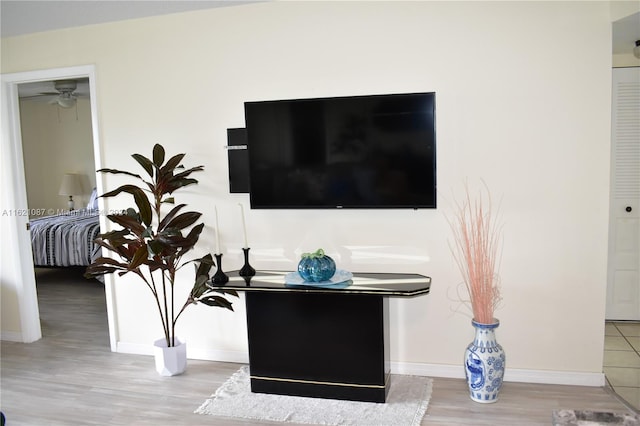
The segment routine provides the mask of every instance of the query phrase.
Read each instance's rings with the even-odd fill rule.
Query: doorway
[[[607,284],[606,320],[640,321],[640,143],[640,67],[613,68],[612,77],[611,185],[608,265]]]
[[[640,188],[640,67],[614,68],[612,74],[611,179],[606,314],[603,366],[603,370],[608,384],[625,402],[636,410],[640,409]]]
[[[89,308],[93,306],[104,306],[104,287],[99,280],[83,278],[84,269],[92,261],[89,253],[97,255],[90,242],[100,230],[98,212],[89,201],[96,184],[96,169],[91,124],[91,113],[88,78],[42,81],[18,84],[23,159],[32,244],[39,315],[43,338],[65,335],[67,339],[82,336],[80,324],[94,323],[101,338],[104,345],[108,342],[106,315],[92,312]],[[70,314],[66,316],[58,314],[60,310]]]
[[[75,79],[89,79],[89,96],[95,170],[101,168],[101,146],[99,138],[95,84],[95,66],[79,66],[2,75],[2,94],[3,122],[7,123],[2,132],[3,146],[8,154],[1,157],[1,167],[7,171],[2,178],[9,180],[7,187],[11,187],[15,190],[3,197],[3,205],[28,206],[26,190],[18,91],[18,85],[47,81]],[[18,307],[16,314],[19,318],[20,332],[15,334],[16,340],[27,342],[38,340],[42,336],[35,284],[34,266],[29,234],[27,230],[28,218],[24,215],[17,215],[9,218],[11,222],[7,227],[12,233],[11,237],[16,241],[13,250],[12,263],[3,261],[2,268],[11,269],[12,275],[9,279],[14,285]],[[104,288],[106,299],[110,346],[112,351],[116,350],[115,322],[113,304],[113,287],[111,279],[107,277]],[[103,192],[103,181],[97,177],[95,183],[99,193]],[[106,226],[106,218],[100,214],[100,224],[103,230]],[[98,200],[98,208],[103,209],[102,200]]]

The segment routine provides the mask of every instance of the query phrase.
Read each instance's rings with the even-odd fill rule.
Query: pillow
[[[98,198],[96,188],[93,188],[89,201],[87,205],[87,209],[93,210],[98,209]]]

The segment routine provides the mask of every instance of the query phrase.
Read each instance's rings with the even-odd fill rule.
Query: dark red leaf
[[[146,157],[140,154],[133,154],[132,156],[145,170],[149,175],[152,179],[153,177],[153,163]]]
[[[165,151],[161,144],[155,144],[153,148],[153,162],[158,168],[161,167],[164,161],[165,155]]]

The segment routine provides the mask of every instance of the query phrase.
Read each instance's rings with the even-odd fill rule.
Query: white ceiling
[[[62,1],[54,0],[0,0],[0,35],[4,37],[85,25],[95,24],[130,19],[202,9],[218,7],[226,7],[271,0],[141,0],[133,1],[111,0],[66,0]],[[613,23],[613,53],[618,54],[631,52],[636,40],[640,40],[640,12]]]
[[[233,0],[141,0],[133,1],[111,0],[67,0],[63,1],[53,0],[38,1],[30,0],[0,0],[0,36],[5,37],[72,27],[124,20],[210,8],[240,5],[257,1]]]
[[[613,23],[612,33],[613,45],[613,54],[627,54],[633,51],[636,40],[640,40],[640,12],[638,12]]]
[[[56,93],[60,93],[55,90],[55,81],[42,81],[38,82],[18,84],[18,93],[20,98],[23,99],[27,98],[30,100],[47,102],[57,97]],[[78,97],[88,98],[90,94],[89,82],[89,78],[76,79],[77,86],[73,94]]]

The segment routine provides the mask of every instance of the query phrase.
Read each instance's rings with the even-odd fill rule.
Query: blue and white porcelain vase
[[[471,322],[475,329],[475,337],[473,342],[468,345],[465,352],[465,373],[470,393],[470,397],[473,401],[481,403],[492,403],[497,401],[499,392],[502,386],[505,366],[505,353],[502,347],[497,343],[495,335],[495,330],[499,325],[499,320],[495,320],[493,324],[487,324],[479,323],[474,320]]]

